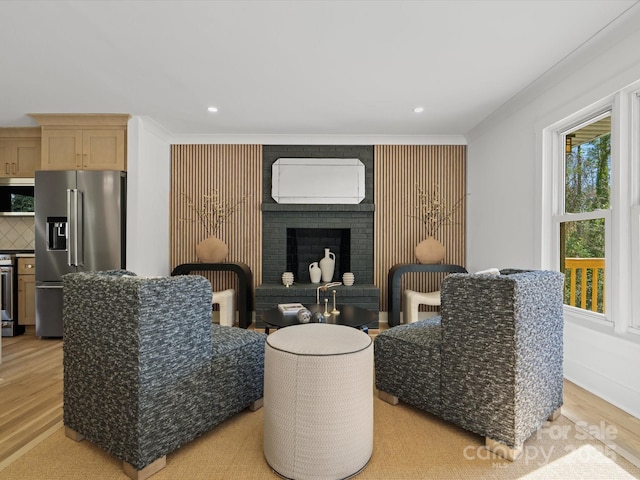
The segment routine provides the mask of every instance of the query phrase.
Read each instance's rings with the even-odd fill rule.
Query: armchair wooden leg
[[[523,448],[522,444],[513,448],[510,447],[487,437],[485,439],[485,446],[487,449],[495,454],[513,462],[522,454]]]
[[[84,440],[85,436],[68,427],[65,426],[65,435],[69,438],[75,441],[79,442],[83,440]]]
[[[123,461],[123,472],[133,480],[145,480],[162,469],[166,466],[166,456],[164,456],[159,458],[142,469],[138,470],[134,467],[128,463]]]
[[[263,397],[251,403],[248,408],[252,411],[255,411],[263,407],[264,400]]]
[[[392,395],[386,392],[379,390],[378,391],[378,395],[380,399],[392,405],[397,405],[399,401],[398,397]]]
[[[550,421],[554,421],[558,419],[560,417],[561,413],[561,407],[560,407],[557,409],[549,415],[548,420]]]

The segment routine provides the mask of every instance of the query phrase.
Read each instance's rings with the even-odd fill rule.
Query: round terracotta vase
[[[227,256],[228,252],[228,246],[221,240],[216,237],[210,236],[199,243],[196,247],[196,255],[200,262],[207,263],[222,263]]]
[[[446,254],[445,248],[441,242],[434,238],[429,237],[417,244],[415,248],[415,256],[419,263],[424,264],[436,264],[442,262]]]

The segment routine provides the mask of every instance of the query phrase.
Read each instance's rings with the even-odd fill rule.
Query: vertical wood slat
[[[459,145],[414,146],[410,145],[375,145],[374,150],[374,184],[375,192],[374,237],[374,282],[380,289],[380,311],[388,311],[387,286],[387,275],[390,268],[396,263],[415,263],[414,246],[426,237],[422,223],[411,216],[416,214],[417,194],[417,185],[429,193],[437,185],[446,205],[452,205],[466,194],[466,147]],[[465,201],[454,215],[454,224],[442,228],[438,236],[446,249],[445,263],[465,265]],[[403,276],[401,287],[419,291],[431,291],[439,289],[444,274],[420,274],[414,273]]]
[[[172,145],[171,156],[171,193],[170,220],[171,226],[170,249],[170,264],[172,269],[179,264],[197,262],[195,250],[197,243],[208,236],[201,224],[192,220],[194,216],[187,206],[183,194],[188,194],[196,203],[205,195],[217,190],[222,200],[231,201],[238,200],[246,195],[250,195],[221,227],[216,235],[227,244],[229,251],[226,261],[247,263],[253,272],[254,288],[262,282],[262,215],[261,210],[262,188],[262,147],[258,145]],[[209,279],[215,291],[232,288],[238,291],[237,277],[229,272],[197,272]]]

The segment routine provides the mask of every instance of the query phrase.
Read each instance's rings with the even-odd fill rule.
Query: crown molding
[[[312,134],[306,135],[291,135],[237,134],[233,135],[229,134],[195,134],[181,135],[177,134],[172,137],[171,143],[176,144],[248,144],[271,145],[404,145],[467,145],[466,138],[462,135],[316,135]]]

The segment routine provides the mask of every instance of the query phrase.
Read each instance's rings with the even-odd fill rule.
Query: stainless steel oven
[[[16,277],[14,273],[14,256],[4,255],[0,255],[0,274],[2,278],[0,293],[2,309],[0,313],[2,330],[2,337],[8,337],[18,335],[24,331],[24,327],[18,324],[17,314],[16,293],[14,288]]]

